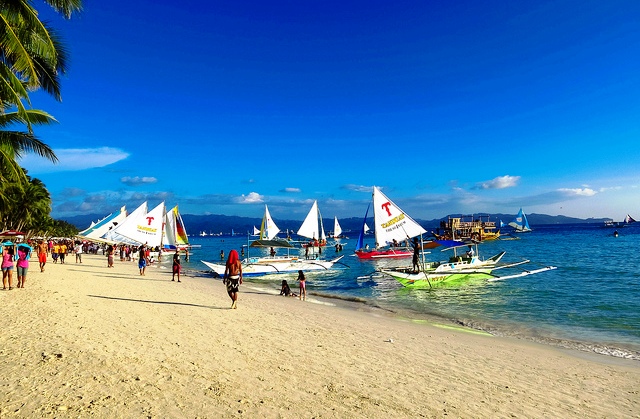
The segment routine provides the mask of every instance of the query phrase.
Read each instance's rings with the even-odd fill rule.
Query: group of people
[[[299,282],[299,295],[297,295],[293,292],[292,292],[290,287],[287,281],[283,280],[281,284],[281,290],[280,295],[295,297],[299,297],[300,300],[306,300],[306,294],[307,296],[306,287],[306,278],[303,271],[299,269],[297,279],[295,280]]]
[[[223,283],[225,284],[227,292],[232,301],[231,308],[236,310],[239,290],[239,285],[243,284],[242,271],[242,265],[237,252],[235,249],[230,251],[225,266],[225,271],[223,277]],[[302,300],[306,300],[306,278],[303,271],[299,269],[297,281],[299,282],[300,290],[299,298]],[[296,296],[296,294],[292,292],[286,280],[283,280],[280,295],[291,296]]]
[[[76,263],[82,263],[82,254],[84,251],[82,242],[76,242],[75,245],[70,241],[51,241],[39,240],[33,248],[32,242],[14,243],[7,241],[2,243],[2,260],[1,265],[3,280],[3,290],[13,290],[13,272],[15,267],[17,283],[16,288],[24,288],[26,282],[31,256],[35,252],[38,258],[39,266],[41,272],[45,272],[45,267],[49,253],[50,253],[55,264],[59,259],[61,264],[64,264],[66,255],[72,250],[76,256]]]

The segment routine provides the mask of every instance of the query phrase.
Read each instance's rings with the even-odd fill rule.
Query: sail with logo
[[[374,185],[373,190],[374,224],[374,231],[376,244],[374,249],[361,248],[356,249],[356,255],[362,259],[389,258],[404,258],[413,256],[413,249],[406,245],[402,245],[402,243],[414,237],[420,236],[426,232],[419,224],[385,195]]]

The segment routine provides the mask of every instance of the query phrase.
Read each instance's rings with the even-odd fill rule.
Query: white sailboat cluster
[[[249,248],[267,248],[273,251],[267,256],[248,256],[242,260],[242,268],[243,276],[261,276],[269,274],[295,273],[301,270],[307,272],[324,271],[332,268],[343,256],[328,260],[321,259],[317,256],[310,258],[302,258],[298,255],[289,255],[290,249],[295,248],[291,243],[276,236],[280,230],[272,219],[267,206],[265,204],[265,210],[258,239],[249,244]],[[316,201],[297,234],[311,238],[326,237],[321,224],[321,220]],[[207,267],[220,276],[224,275],[225,269],[225,264],[202,261]],[[287,249],[287,255],[278,255],[275,249]]]
[[[109,215],[78,234],[79,238],[103,243],[140,245],[145,244],[153,248],[172,249],[188,247],[189,243],[185,227],[177,205],[167,212],[164,201],[149,211],[146,201],[128,215],[124,206],[117,213]]]

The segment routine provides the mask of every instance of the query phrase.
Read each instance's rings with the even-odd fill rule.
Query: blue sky
[[[151,208],[162,200],[188,214],[219,214],[261,217],[266,203],[274,219],[302,219],[316,198],[324,217],[363,216],[375,184],[414,218],[435,219],[452,213],[517,212],[521,206],[526,213],[621,219],[628,213],[640,218],[640,3],[633,1],[444,2],[406,1],[243,2],[142,0],[101,2],[85,0],[85,11],[66,22],[37,5],[63,36],[70,56],[69,72],[63,79],[62,104],[40,93],[33,95],[32,106],[50,112],[60,123],[36,129],[37,136],[54,148],[61,162],[54,166],[35,156],[27,156],[21,164],[46,184],[52,195],[54,218],[90,213],[106,215],[125,204],[130,211],[147,199]]]

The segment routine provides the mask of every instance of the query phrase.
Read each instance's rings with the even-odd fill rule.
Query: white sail
[[[366,223],[365,221],[364,226],[364,231],[365,235],[369,230],[370,232],[370,229]]]
[[[403,211],[377,188],[373,186],[374,220],[375,224],[374,229],[377,246],[385,246],[391,244],[394,239],[399,242],[403,241],[409,238],[416,237],[427,232],[407,214]]]
[[[92,223],[92,226],[88,229],[80,233],[79,236],[86,239],[96,241],[101,241],[102,236],[110,230],[114,229],[122,222],[126,219],[127,215],[125,206],[123,206],[119,212],[111,214],[96,223]]]
[[[106,238],[112,241],[137,244],[147,244],[152,247],[161,246],[162,244],[163,226],[165,218],[165,206],[163,202],[147,213],[147,203],[145,202],[132,213]]]
[[[338,217],[334,217],[334,231],[333,233],[334,237],[338,237],[342,234],[342,230],[337,218]]]
[[[319,217],[319,213],[317,203],[315,200],[310,210],[297,233],[297,234],[308,238],[317,240],[321,239],[318,221]]]
[[[254,226],[253,227],[253,231],[252,235],[260,235],[260,230],[258,229]]]
[[[265,205],[265,213],[262,221],[260,233],[260,240],[272,240],[276,236],[280,230],[276,225],[270,215],[267,205]]]
[[[134,244],[138,242],[128,237],[135,229],[138,220],[145,216],[147,212],[147,203],[146,201],[138,207],[125,218],[119,225],[112,229],[111,229],[101,236],[102,239],[112,242],[120,242]]]

